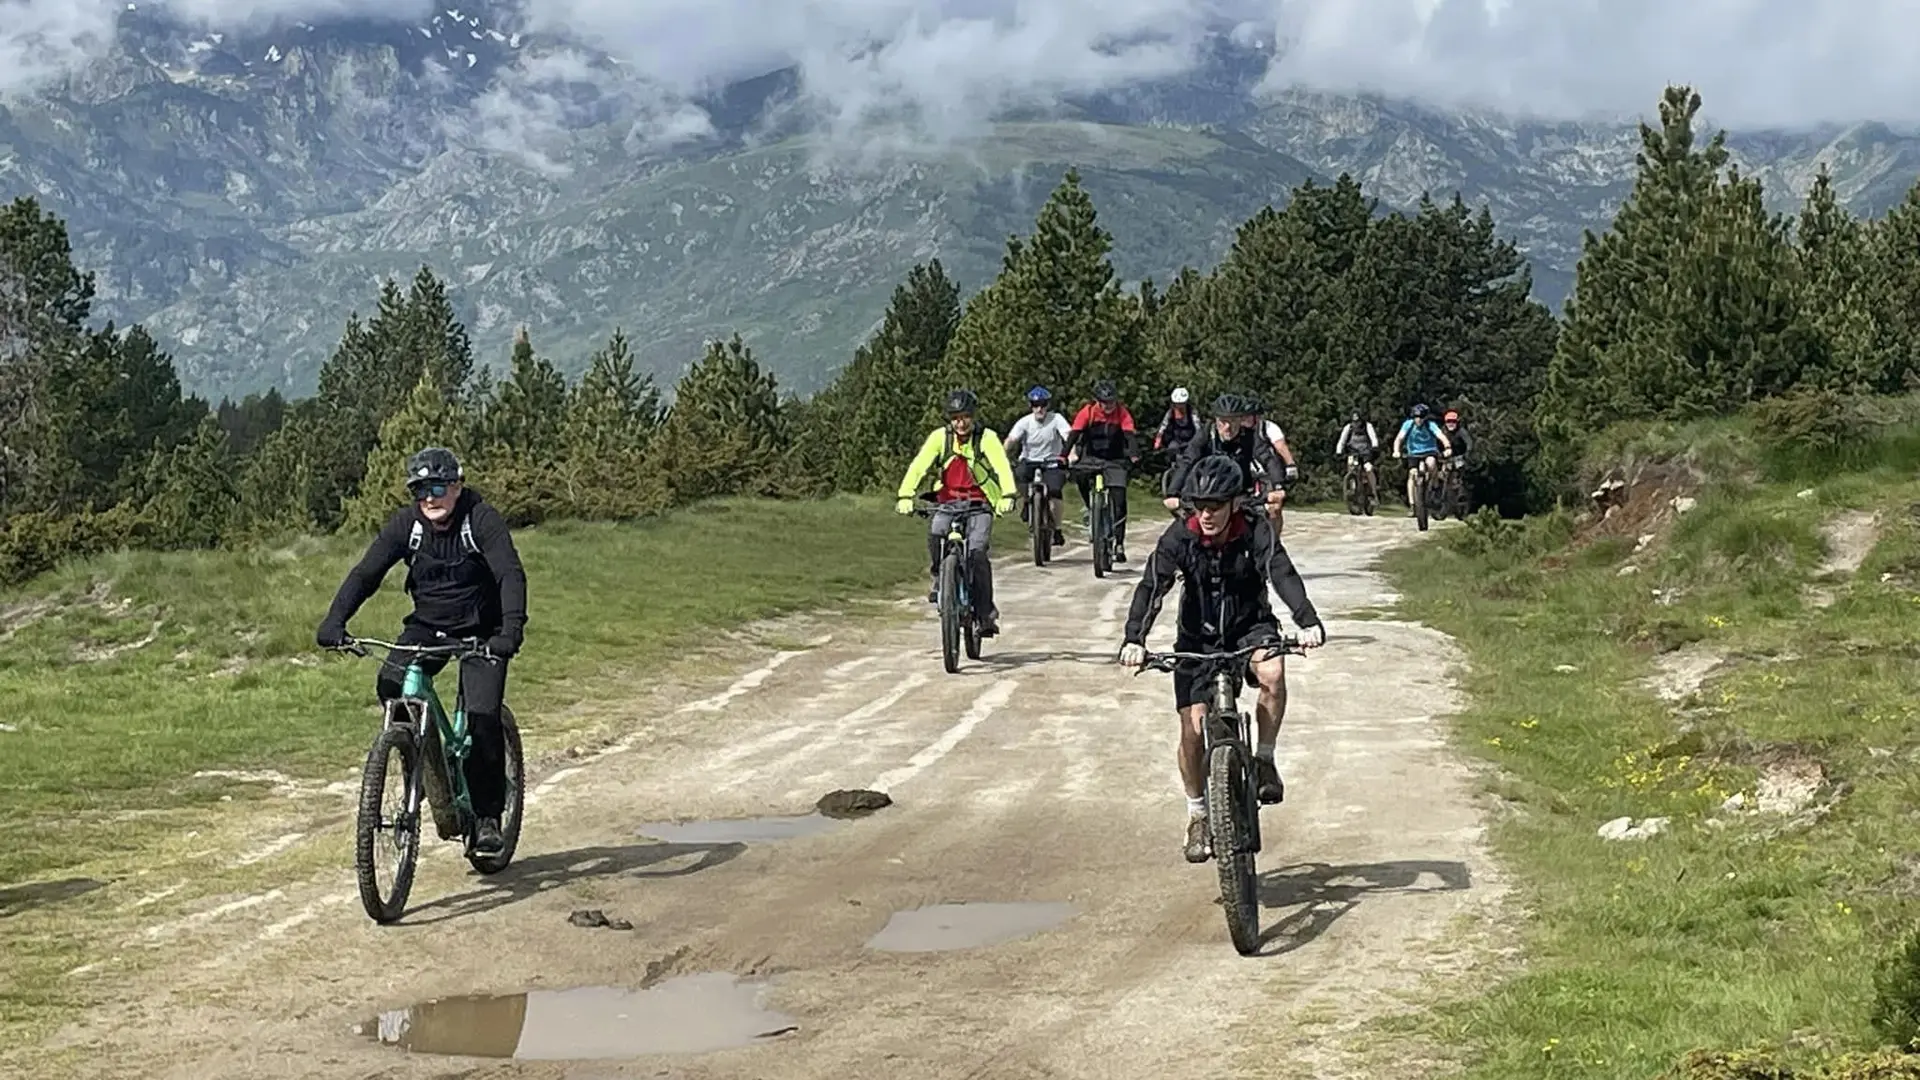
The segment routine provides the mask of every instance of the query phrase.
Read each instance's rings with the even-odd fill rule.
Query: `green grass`
[[[1488,786],[1510,812],[1497,815],[1493,841],[1518,880],[1524,972],[1481,996],[1450,1003],[1411,1023],[1429,1037],[1466,1044],[1475,1080],[1657,1077],[1693,1048],[1763,1048],[1802,1068],[1827,1052],[1872,1046],[1873,972],[1920,915],[1920,676],[1912,642],[1920,614],[1920,532],[1909,509],[1920,496],[1912,430],[1847,455],[1871,468],[1837,475],[1832,461],[1757,449],[1735,423],[1693,429],[1612,433],[1608,454],[1690,452],[1708,475],[1728,477],[1648,550],[1634,556],[1632,540],[1606,540],[1569,551],[1565,516],[1501,525],[1482,523],[1388,557],[1407,610],[1459,639],[1472,661],[1458,741],[1499,768]],[[1784,755],[1817,761],[1842,789],[1830,812],[1804,821],[1726,814],[1720,805],[1734,791],[1752,796],[1763,765]],[[1844,506],[1880,510],[1879,542],[1858,572],[1833,583],[1834,605],[1817,609],[1802,592],[1821,559],[1820,520]],[[1660,653],[1685,645],[1726,655],[1728,663],[1689,700],[1672,707],[1638,684]],[[1669,832],[1646,841],[1606,842],[1595,835],[1600,824],[1618,817],[1671,817]]]
[[[240,804],[267,796],[264,786],[192,777],[199,770],[275,770],[297,780],[353,780],[373,729],[373,662],[323,654],[312,645],[313,630],[361,546],[357,540],[304,540],[280,549],[241,553],[130,553],[72,565],[0,599],[0,633],[18,627],[0,646],[3,769],[0,776],[0,919],[32,912],[0,940],[0,1050],[42,1029],[73,1002],[58,976],[93,951],[114,946],[86,929],[87,919],[126,902],[75,899],[71,908],[91,915],[60,922],[61,902],[18,885],[78,879],[125,880],[210,821],[223,794]],[[892,516],[882,500],[841,498],[815,503],[717,502],[637,525],[554,524],[516,536],[531,582],[526,650],[514,663],[509,692],[534,755],[579,734],[577,703],[598,701],[720,642],[720,633],[753,619],[810,609],[919,580],[925,572],[924,522]],[[356,633],[391,637],[406,606],[397,566],[378,595],[352,622]],[[109,659],[87,659],[151,635],[153,641]]]

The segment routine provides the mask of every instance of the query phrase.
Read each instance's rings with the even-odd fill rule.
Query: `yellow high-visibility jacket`
[[[916,494],[922,480],[931,472],[935,478],[935,491],[939,490],[946,465],[955,455],[967,459],[970,471],[989,501],[996,504],[1005,495],[1015,491],[1016,485],[1011,466],[1000,437],[990,428],[976,427],[976,436],[963,440],[954,436],[950,428],[944,426],[931,431],[908,467],[897,492],[899,499],[911,498]]]

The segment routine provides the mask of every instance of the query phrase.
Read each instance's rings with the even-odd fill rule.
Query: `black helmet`
[[[1251,415],[1251,410],[1247,401],[1240,395],[1229,393],[1222,393],[1215,398],[1212,404],[1212,413],[1217,418]]]
[[[945,411],[948,416],[965,413],[971,413],[975,411],[977,404],[977,399],[972,391],[965,389],[956,389],[948,393],[945,402]]]
[[[1351,412],[1350,422],[1356,424],[1361,422],[1363,417],[1363,410],[1356,408]]]
[[[463,470],[454,453],[444,447],[427,447],[413,454],[406,462],[406,481],[409,488],[430,483],[451,484],[463,480]]]
[[[1426,417],[1429,411],[1428,406],[1423,403],[1418,403],[1414,405],[1412,412],[1413,417],[1417,419]]]
[[[1102,404],[1112,404],[1117,398],[1117,390],[1113,381],[1109,379],[1101,379],[1094,384],[1093,394],[1096,401]]]
[[[1230,500],[1242,494],[1246,487],[1246,476],[1241,466],[1231,455],[1215,454],[1204,458],[1195,464],[1185,479],[1181,495],[1190,502]]]
[[[1264,414],[1266,410],[1264,399],[1257,395],[1249,395],[1245,400],[1249,414],[1258,416]]]

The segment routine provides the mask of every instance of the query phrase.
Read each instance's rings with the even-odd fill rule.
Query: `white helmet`
[[[1189,393],[1186,387],[1179,387],[1172,391],[1170,399],[1172,404],[1180,405],[1187,404],[1189,400]]]

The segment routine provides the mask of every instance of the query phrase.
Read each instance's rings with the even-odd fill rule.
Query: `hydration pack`
[[[468,554],[477,555],[481,552],[472,532],[471,514],[462,520],[459,531],[460,545]],[[424,538],[424,524],[416,518],[412,524],[408,545],[408,552],[405,560],[410,567],[414,555],[419,550]]]

